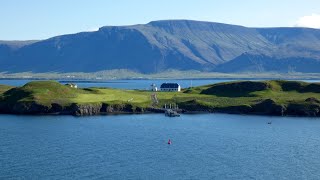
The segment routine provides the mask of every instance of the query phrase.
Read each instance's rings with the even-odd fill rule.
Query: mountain
[[[18,49],[24,46],[25,46],[38,42],[38,40],[34,40],[22,41],[1,41],[0,39],[0,46],[6,46],[11,49]]]
[[[220,65],[216,66],[214,70],[218,72],[228,73],[251,72],[257,72],[255,73],[264,72],[276,72],[283,73],[302,72],[300,73],[320,72],[319,68],[320,66],[320,61],[316,59],[301,57],[277,58],[264,55],[253,55],[246,53],[230,61]]]
[[[212,71],[223,72],[246,72],[250,71],[259,72],[271,71],[280,72],[320,72],[320,56],[320,30],[307,28],[249,28],[241,26],[218,23],[184,20],[167,20],[151,22],[143,25],[123,26],[105,26],[94,32],[85,32],[59,36],[39,41],[29,41],[25,43],[0,41],[0,72],[24,72],[28,71],[37,72],[95,72],[103,70],[120,69],[127,69],[144,73],[151,73],[160,72],[168,69]]]

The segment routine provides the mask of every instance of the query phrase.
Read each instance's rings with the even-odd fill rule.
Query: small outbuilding
[[[163,83],[160,87],[160,91],[171,92],[177,92],[181,91],[181,86],[177,83]]]
[[[158,89],[156,85],[157,84],[152,84],[151,87],[151,91],[158,91]]]

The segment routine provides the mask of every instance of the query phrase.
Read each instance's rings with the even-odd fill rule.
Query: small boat
[[[170,139],[169,138],[168,143],[170,145],[172,143]]]
[[[271,121],[266,123],[269,124],[269,125],[273,123]]]

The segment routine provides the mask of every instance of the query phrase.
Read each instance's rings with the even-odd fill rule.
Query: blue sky
[[[78,32],[83,31],[91,31],[105,25],[121,25],[142,24],[153,20],[172,19],[187,19],[208,21],[242,25],[252,27],[307,26],[309,27],[320,28],[320,0],[157,0],[71,0],[4,0],[0,2],[0,40],[16,40],[43,39],[58,35]]]

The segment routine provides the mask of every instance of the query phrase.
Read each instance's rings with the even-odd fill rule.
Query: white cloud
[[[320,14],[311,14],[313,15],[305,16],[304,16],[298,19],[297,23],[296,21],[296,26],[301,27],[318,28],[320,28]]]
[[[91,27],[93,28],[90,28],[86,31],[90,32],[97,31],[99,30],[99,27]]]

